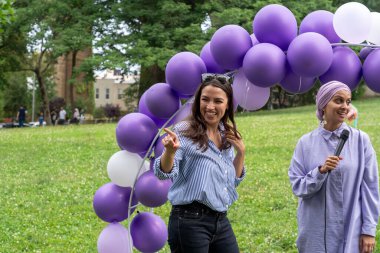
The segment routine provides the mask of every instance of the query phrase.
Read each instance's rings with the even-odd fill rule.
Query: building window
[[[109,99],[110,95],[109,96],[110,90],[108,87],[106,90],[105,99]]]
[[[100,89],[96,88],[96,92],[95,97],[97,99],[99,99],[99,90]]]
[[[118,99],[123,99],[124,97],[124,93],[123,89],[118,89]]]
[[[121,74],[121,69],[115,69],[114,72],[114,76],[120,76]]]

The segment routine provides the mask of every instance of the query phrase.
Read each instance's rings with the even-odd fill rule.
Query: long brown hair
[[[207,126],[205,121],[201,113],[200,106],[200,100],[203,89],[208,86],[213,86],[219,88],[223,90],[227,96],[228,100],[227,108],[225,113],[221,120],[224,127],[224,131],[228,132],[232,131],[236,137],[240,139],[241,137],[240,133],[237,131],[236,124],[234,119],[233,98],[233,91],[230,83],[226,80],[214,77],[213,79],[202,82],[198,88],[194,96],[194,101],[192,107],[192,114],[186,119],[191,125],[181,132],[185,137],[190,138],[204,152],[208,149],[208,143]],[[227,142],[223,137],[222,144],[222,149],[227,149],[231,147],[231,143]]]

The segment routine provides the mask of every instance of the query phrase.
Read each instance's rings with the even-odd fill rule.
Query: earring
[[[327,123],[326,118],[325,120],[325,115],[323,114],[321,123],[323,124],[321,125],[326,125]]]

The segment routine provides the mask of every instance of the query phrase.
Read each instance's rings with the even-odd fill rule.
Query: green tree
[[[18,53],[13,55],[8,51],[0,49],[0,54],[6,55],[3,65],[8,64],[13,58],[15,65],[8,71],[29,71],[33,73],[38,84],[38,88],[43,104],[45,115],[50,115],[49,106],[49,99],[48,82],[52,80],[52,76],[54,75],[53,68],[59,56],[72,53],[73,57],[71,73],[77,73],[76,55],[78,51],[91,46],[93,38],[92,33],[92,22],[95,18],[94,14],[99,13],[95,11],[98,4],[94,6],[93,1],[87,0],[70,1],[66,0],[15,0],[14,7],[16,10],[15,17],[15,21],[7,27],[3,41],[8,41],[1,44],[5,46],[13,45],[12,41],[19,38],[20,42],[15,49]],[[92,79],[92,72],[90,72],[89,79]],[[48,124],[50,124],[50,117],[47,117]],[[70,89],[70,95],[74,91]],[[84,86],[88,83],[86,79]],[[90,90],[85,87],[84,90]]]
[[[236,24],[245,28],[248,32],[252,33],[252,21],[257,11],[270,3],[282,4],[290,9],[295,15],[299,23],[308,13],[319,9],[332,10],[332,0],[313,1],[308,3],[297,1],[252,1],[246,0],[238,1],[228,0],[220,1],[216,0],[212,1],[188,1],[161,0],[152,2],[147,0],[139,1],[133,0],[113,3],[113,1],[106,1],[104,12],[109,14],[104,16],[104,24],[96,45],[101,49],[99,55],[104,60],[100,65],[104,67],[121,67],[127,72],[132,70],[131,66],[136,65],[140,66],[140,81],[137,95],[140,96],[148,88],[155,83],[165,81],[164,71],[167,62],[175,54],[182,51],[189,51],[199,54],[202,47],[209,40],[217,29],[226,24]]]

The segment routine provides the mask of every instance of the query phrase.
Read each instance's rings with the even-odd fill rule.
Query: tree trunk
[[[146,67],[142,66],[141,69],[139,87],[138,98],[140,98],[143,93],[151,86],[154,84],[161,82],[166,82],[165,79],[165,71],[159,68],[158,65],[153,65]]]
[[[40,88],[41,96],[43,101],[43,105],[45,118],[47,125],[51,125],[51,117],[49,105],[49,99],[47,94],[46,87],[44,80],[41,74],[39,69],[36,69],[35,72],[36,78],[38,82]]]
[[[76,66],[77,51],[72,51],[72,58],[71,71],[71,75],[69,81],[70,92],[69,93],[70,100],[69,102],[72,108],[73,106],[74,108],[74,89],[76,78],[74,78],[74,70]]]

